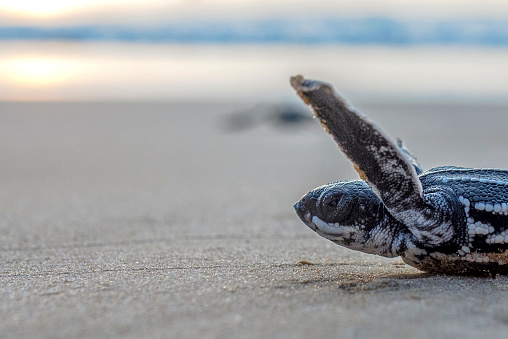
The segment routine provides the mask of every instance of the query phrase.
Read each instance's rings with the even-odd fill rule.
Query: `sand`
[[[501,276],[495,279],[430,275],[403,264],[399,258],[387,259],[344,249],[312,233],[296,216],[291,205],[308,190],[331,181],[356,178],[356,173],[315,121],[277,125],[274,119],[262,119],[255,125],[237,123],[251,106],[244,104],[124,103],[120,104],[92,103],[59,104],[0,103],[0,337],[5,338],[317,338],[506,338],[508,334],[508,278]],[[448,164],[465,166],[508,168],[507,146],[508,107],[479,105],[409,104],[361,104],[356,105],[392,135],[402,137],[425,168]]]

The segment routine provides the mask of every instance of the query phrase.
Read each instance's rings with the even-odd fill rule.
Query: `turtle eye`
[[[340,193],[333,192],[335,193],[327,195],[322,201],[319,210],[321,214],[317,216],[322,220],[326,222],[342,222],[346,221],[350,219],[353,208],[352,202],[347,195]]]
[[[338,205],[340,201],[340,196],[338,195],[333,195],[324,201],[324,205],[328,208],[336,208]]]
[[[337,213],[337,209],[341,200],[341,195],[339,194],[330,194],[324,198],[321,204],[321,210],[323,214],[323,217],[328,217],[328,218],[333,216]]]

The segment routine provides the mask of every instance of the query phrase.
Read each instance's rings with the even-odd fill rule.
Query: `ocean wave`
[[[270,19],[262,20],[240,21],[177,22],[153,27],[125,26],[76,26],[54,27],[0,26],[0,40],[50,40],[95,41],[149,42],[196,43],[281,43],[304,44],[393,45],[466,45],[491,46],[508,46],[508,20],[475,20],[471,19],[453,20],[406,20],[383,17],[357,18]]]

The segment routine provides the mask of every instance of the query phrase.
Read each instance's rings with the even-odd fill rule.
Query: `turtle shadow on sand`
[[[412,269],[407,266],[401,267],[399,263],[393,263],[393,268],[403,268],[403,272],[390,272],[392,268],[387,268],[379,265],[336,263],[329,263],[323,264],[315,263],[302,268],[298,279],[289,279],[272,287],[278,289],[329,289],[352,294],[387,292],[405,293],[404,298],[414,300],[422,299],[426,296],[430,296],[437,288],[441,292],[461,292],[469,288],[473,289],[492,288],[493,283],[498,290],[508,290],[508,275],[498,275],[498,279],[493,279],[485,276],[463,275],[451,275],[425,272]],[[303,266],[299,263],[293,266]],[[361,269],[362,265],[367,270]]]

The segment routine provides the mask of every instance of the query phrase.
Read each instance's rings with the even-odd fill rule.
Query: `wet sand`
[[[245,104],[221,104],[145,103],[128,104],[84,103],[67,104],[0,103],[0,337],[61,338],[81,337],[240,338],[394,338],[505,338],[508,334],[508,277],[488,278],[456,277],[426,274],[403,264],[400,259],[387,259],[343,249],[316,235],[298,220],[291,205],[310,189],[331,181],[357,178],[354,170],[316,121],[277,123],[276,115],[259,120],[256,124],[241,124],[252,106]],[[355,103],[357,107],[394,136],[401,137],[419,159],[425,169],[441,165],[508,168],[507,146],[508,107],[482,105]]]

